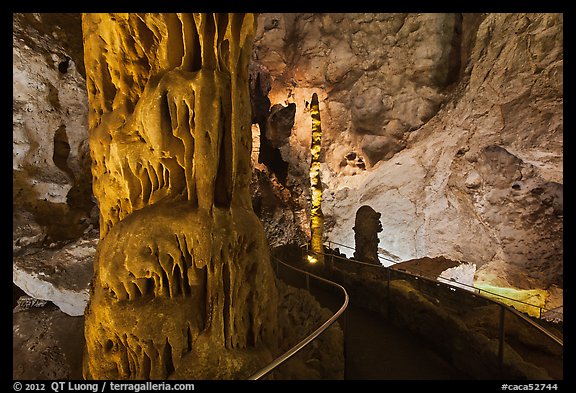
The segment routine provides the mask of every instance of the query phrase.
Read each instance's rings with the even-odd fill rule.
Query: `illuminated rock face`
[[[131,14],[85,14],[83,18],[85,61],[90,109],[89,118],[93,187],[100,209],[100,243],[95,260],[92,297],[86,314],[84,374],[87,379],[244,378],[271,359],[271,345],[276,329],[277,294],[263,229],[252,209],[248,186],[250,179],[250,109],[247,74],[255,21],[253,15]]]
[[[260,14],[254,58],[272,74],[270,104],[294,102],[297,106],[290,144],[281,147],[282,159],[289,163],[288,184],[308,179],[297,171],[307,169],[310,134],[306,102],[313,91],[318,92],[323,120],[323,207],[326,239],[352,246],[355,214],[360,205],[369,205],[382,214],[383,230],[379,236],[381,250],[397,261],[440,256],[477,265],[476,279],[494,285],[527,289],[563,287],[563,19],[562,14]]]

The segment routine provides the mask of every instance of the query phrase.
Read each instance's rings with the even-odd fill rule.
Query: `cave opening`
[[[280,149],[274,147],[270,141],[266,136],[266,127],[260,128],[261,132],[260,137],[260,150],[258,160],[258,162],[264,164],[277,178],[282,185],[286,186],[289,165],[288,162],[284,161],[281,154]]]
[[[275,145],[270,130],[270,119],[275,112],[271,106],[271,102],[268,96],[270,90],[270,86],[266,86],[263,81],[261,71],[256,71],[254,76],[252,73],[250,76],[252,116],[252,124],[257,124],[259,128],[259,146],[253,146],[253,149],[258,149],[258,163],[265,165],[271,173],[275,175],[278,180],[282,185],[286,186],[289,167],[289,163],[284,160],[279,147]],[[292,126],[294,119],[292,115]],[[295,104],[289,104],[294,106],[295,113]]]
[[[58,69],[61,74],[66,74],[68,71],[70,60],[69,58],[64,59],[66,60],[61,61],[58,65]]]

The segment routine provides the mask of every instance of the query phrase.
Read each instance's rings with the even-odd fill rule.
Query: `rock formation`
[[[49,300],[57,306],[65,313],[71,316],[82,316],[89,299],[89,286],[93,270],[93,261],[98,238],[91,232],[74,242],[71,242],[61,247],[56,246],[43,248],[35,247],[27,247],[20,253],[14,256],[13,273],[13,282],[31,296],[36,299]]]
[[[295,129],[291,139],[292,158],[284,150],[283,158],[294,166],[299,167],[298,156],[305,153],[308,142],[304,129],[308,125],[306,103],[314,90],[318,92],[320,102],[324,102],[325,156],[326,165],[333,171],[338,171],[343,157],[350,151],[357,151],[369,166],[388,159],[406,147],[406,138],[435,115],[447,98],[445,88],[455,82],[461,72],[461,57],[466,55],[466,48],[461,48],[463,24],[467,26],[478,22],[465,19],[459,14],[346,13],[304,14],[283,13],[279,14],[262,14],[259,19],[255,45],[255,59],[273,75],[269,96],[272,104],[296,103]]]
[[[70,315],[82,315],[88,298],[88,285],[92,270],[92,261],[98,237],[98,210],[91,193],[91,178],[87,123],[87,100],[82,52],[81,19],[80,14],[13,14],[13,250],[13,282],[30,296],[53,302]]]
[[[563,16],[559,14],[261,14],[256,36],[255,59],[273,75],[269,95],[271,103],[296,103],[296,114],[289,147],[281,149],[283,159],[290,164],[287,184],[297,184],[308,159],[308,116],[305,104],[312,91],[318,91],[323,119],[325,158],[322,165],[323,203],[326,239],[353,246],[354,214],[359,207],[366,204],[383,213],[379,247],[402,260],[440,256],[477,265],[476,280],[501,286],[525,289],[545,288],[551,293],[562,286],[563,190],[562,142],[563,128]]]
[[[82,317],[72,317],[62,312],[53,303],[34,301],[30,298],[23,296],[20,300],[12,315],[13,327],[13,353],[12,360],[13,370],[12,375],[15,380],[62,380],[66,379],[77,380],[82,380],[82,366],[83,322]]]
[[[310,173],[311,199],[310,216],[311,242],[310,240],[312,253],[308,256],[310,263],[318,263],[321,267],[324,262],[324,249],[323,245],[324,239],[324,216],[321,208],[322,196],[322,184],[320,170],[320,162],[322,134],[318,97],[314,92],[310,105],[310,112],[312,119],[311,156]]]
[[[271,346],[276,328],[277,294],[262,226],[253,212],[248,185],[250,181],[250,105],[248,93],[248,62],[251,52],[255,20],[252,14],[84,14],[83,19],[85,62],[89,101],[89,122],[94,194],[100,206],[100,241],[94,265],[95,275],[85,326],[86,348],[84,373],[86,378],[107,379],[144,378],[190,378],[201,379],[246,377],[271,359]]]
[[[47,244],[79,238],[91,223],[91,211],[94,206],[91,196],[90,161],[87,137],[87,104],[81,52],[81,39],[73,33],[80,33],[80,17],[76,14],[63,14],[57,19],[51,14],[14,14],[13,41],[13,171],[14,247],[15,251],[28,244],[43,242]]]
[[[355,224],[353,228],[354,231],[355,245],[354,259],[365,262],[380,265],[378,254],[378,246],[379,240],[377,234],[383,230],[380,220],[381,214],[377,212],[369,206],[363,205],[357,210],[356,215]]]

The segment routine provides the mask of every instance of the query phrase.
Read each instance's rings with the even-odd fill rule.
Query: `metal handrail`
[[[329,248],[331,248],[330,245],[333,244],[337,245],[356,251],[353,247],[336,242],[332,241],[328,241]],[[386,260],[394,264],[396,264],[401,263],[388,258],[387,258],[380,254],[377,254],[378,258]]]
[[[344,295],[344,303],[336,313],[313,332],[298,343],[286,352],[274,360],[266,366],[249,377],[248,380],[257,380],[259,379],[283,363],[302,349],[314,340],[336,321],[344,312],[347,308],[349,301],[349,297],[347,292],[344,287],[336,283],[306,271],[299,269],[287,264],[275,257],[273,257],[277,263],[280,263],[292,269],[312,277],[341,289]]]
[[[553,309],[547,309],[544,307],[533,304],[519,300],[500,294],[470,285],[456,281],[458,285],[473,289],[474,291],[478,291],[478,295],[479,293],[484,292],[494,296],[509,300],[517,303],[536,308],[540,310],[540,318],[543,311],[550,311],[563,306],[556,307]],[[336,242],[332,241],[328,241],[328,248],[332,244],[338,245],[355,251],[355,248]],[[395,265],[402,262],[394,261],[385,257],[378,253],[377,256],[379,259],[383,259],[388,261]],[[427,277],[422,270],[418,269],[413,269],[413,271],[417,272],[419,277]],[[405,272],[414,275],[409,271],[402,268],[394,267],[392,268],[396,270]],[[356,262],[372,266],[379,266],[351,259]]]
[[[563,347],[563,340],[555,336],[546,329],[522,313],[519,312],[515,309],[501,302],[499,302],[487,296],[478,293],[472,295],[478,296],[505,309],[510,312],[526,321],[530,325],[544,334],[559,345]],[[418,276],[406,271],[402,271],[402,273],[420,279],[433,283],[438,286],[446,286],[453,290],[457,290],[461,288],[451,285],[448,283],[440,281],[424,276]],[[376,265],[352,259],[348,258],[344,258],[337,255],[322,253],[317,252],[320,254],[360,264],[383,269],[390,269],[382,265]],[[399,271],[397,268],[393,270]]]

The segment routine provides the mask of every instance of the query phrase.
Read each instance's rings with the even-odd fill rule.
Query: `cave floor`
[[[391,379],[414,380],[430,380],[467,379],[466,375],[452,367],[449,363],[434,352],[423,340],[408,332],[395,326],[374,313],[351,305],[348,316],[346,342],[347,346],[346,379]]]

